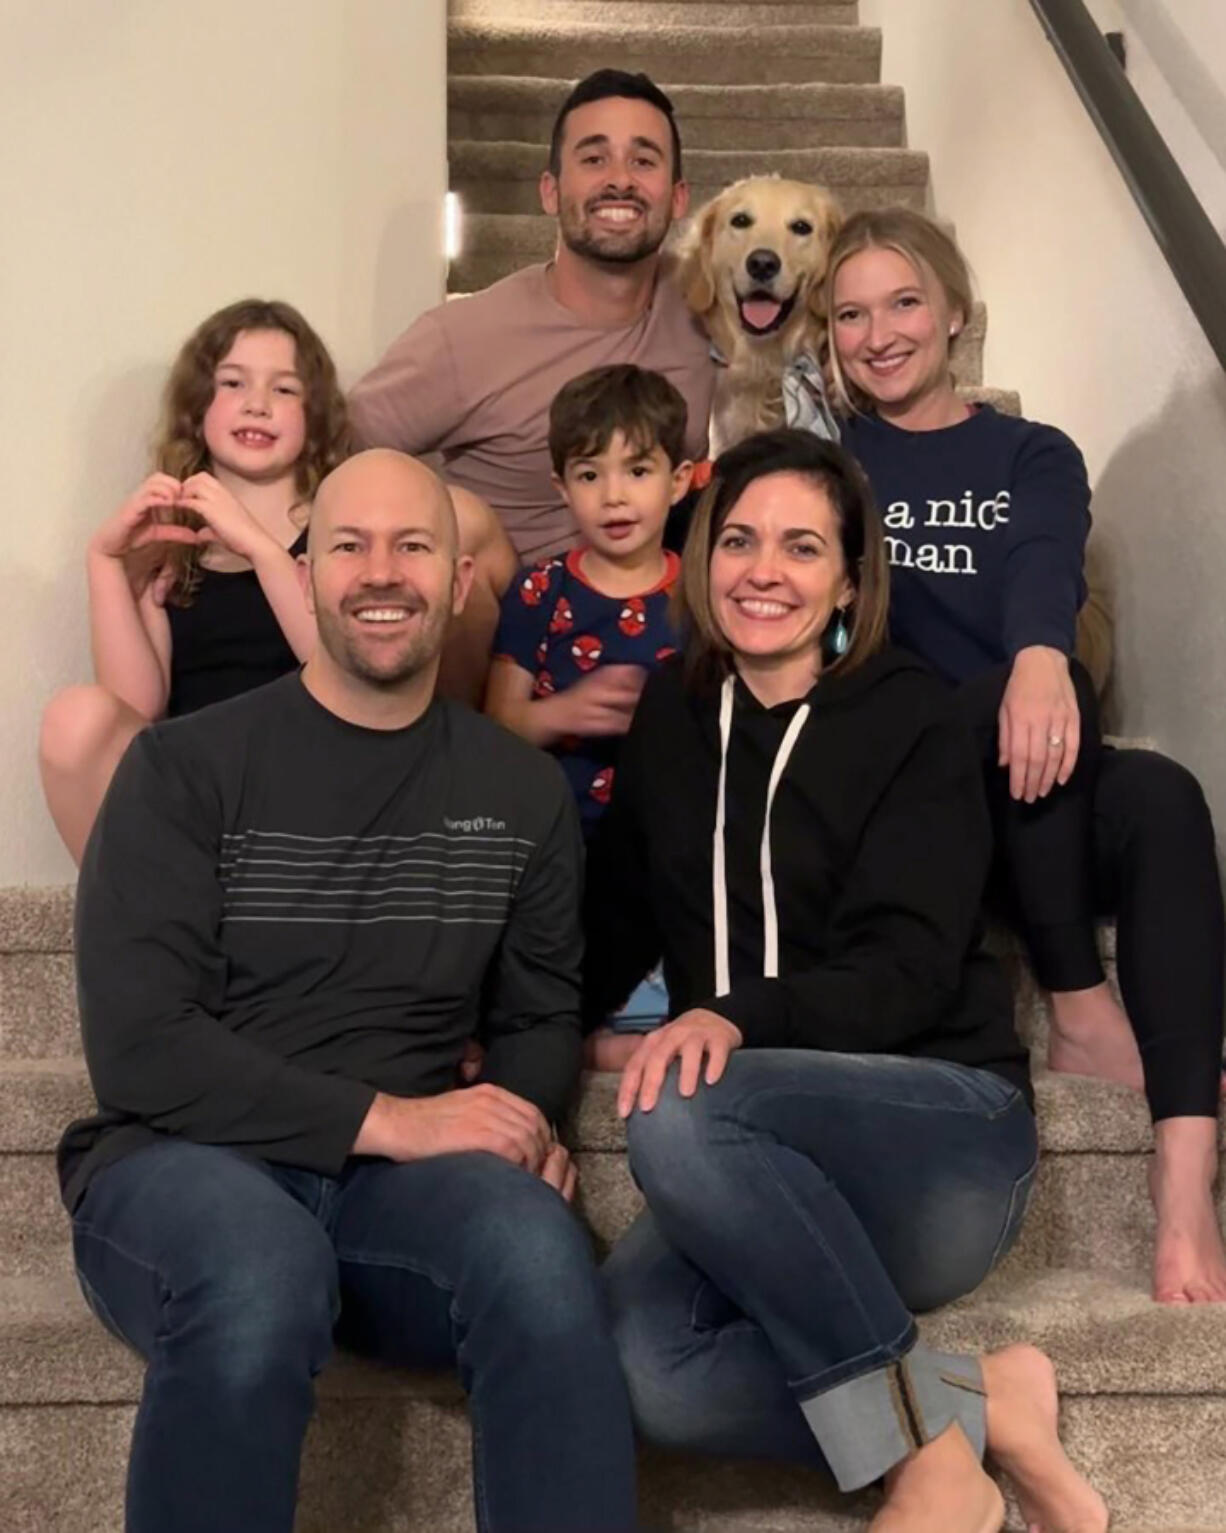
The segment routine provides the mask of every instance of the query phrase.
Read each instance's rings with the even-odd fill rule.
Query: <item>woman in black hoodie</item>
[[[884,645],[887,573],[882,534],[863,476],[841,448],[786,429],[747,440],[720,458],[688,539],[681,579],[687,651],[649,678],[621,757],[612,805],[591,849],[587,911],[589,1016],[605,1017],[661,954],[674,1019],[642,1042],[619,1086],[633,1169],[649,1207],[609,1260],[609,1289],[633,1399],[644,1435],[673,1445],[825,1462],[845,1491],[887,1478],[877,1533],[989,1533],[1003,1524],[1003,1502],[979,1463],[986,1445],[1011,1473],[1036,1524],[1083,1533],[1106,1527],[1103,1503],[1066,1460],[1056,1433],[1056,1387],[1048,1359],[1024,1346],[980,1359],[936,1353],[918,1340],[913,1315],[974,1289],[1014,1241],[1038,1160],[1025,1053],[1015,1034],[1004,976],[978,948],[978,910],[991,839],[975,751],[949,708],[945,686],[920,663]]]

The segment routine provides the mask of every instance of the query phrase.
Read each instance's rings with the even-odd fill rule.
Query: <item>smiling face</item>
[[[581,105],[568,114],[560,147],[558,173],[546,172],[541,179],[541,201],[546,213],[557,218],[562,242],[574,254],[594,262],[619,265],[641,261],[658,251],[674,219],[683,216],[689,201],[685,183],[673,181],[671,130],[666,115],[646,101],[614,96]]]
[[[815,349],[821,330],[820,289],[840,215],[834,199],[821,187],[770,177],[753,177],[730,186],[698,215],[684,265],[682,287],[691,308],[700,315],[725,356],[756,347],[780,345],[790,355],[806,337]]]
[[[325,481],[313,505],[304,589],[318,626],[321,645],[332,665],[348,677],[388,690],[437,666],[449,617],[461,609],[471,578],[471,559],[457,557],[457,532],[451,501],[440,481],[422,465],[395,452],[371,451],[352,458]]]
[[[904,418],[926,404],[954,392],[949,363],[950,342],[966,320],[960,310],[953,310],[935,275],[892,248],[868,247],[842,262],[833,278],[832,340],[844,378],[866,396],[883,416],[894,419]]]
[[[688,489],[691,467],[687,462],[674,469],[664,449],[657,444],[646,452],[632,443],[618,429],[603,451],[568,461],[561,479],[555,481],[564,495],[586,543],[612,562],[631,562],[649,546],[659,550],[669,509]]]
[[[798,679],[793,695],[801,695],[821,669],[821,639],[836,606],[846,608],[856,594],[845,563],[837,514],[823,485],[796,472],[778,472],[753,480],[730,510],[716,538],[709,565],[710,605],[715,622],[739,664],[750,667],[795,668]]]
[[[304,385],[298,372],[295,343],[291,335],[279,330],[241,331],[214,371],[214,395],[202,421],[202,434],[214,469],[227,470],[247,480],[268,484],[291,473],[305,445]]]

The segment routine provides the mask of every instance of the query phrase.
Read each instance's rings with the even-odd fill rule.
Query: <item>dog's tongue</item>
[[[741,308],[742,317],[749,326],[757,331],[767,329],[778,317],[783,306],[780,302],[768,297],[751,297],[742,301]]]

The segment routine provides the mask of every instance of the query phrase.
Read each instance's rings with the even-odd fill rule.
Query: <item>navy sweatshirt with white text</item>
[[[960,424],[932,431],[907,431],[872,416],[857,415],[844,424],[843,443],[866,470],[883,521],[891,567],[890,631],[893,642],[923,657],[949,680],[960,683],[1014,658],[1021,649],[1042,644],[1072,654],[1077,613],[1085,598],[1084,551],[1090,524],[1090,494],[1084,461],[1077,447],[1057,429],[1003,414],[985,404]]]

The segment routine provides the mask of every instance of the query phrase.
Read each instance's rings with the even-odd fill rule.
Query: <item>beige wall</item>
[[[1127,39],[1127,74],[1198,197],[1219,229],[1226,229],[1226,11],[1221,0],[1090,0],[1090,8],[1103,30],[1121,30]]]
[[[329,343],[348,382],[406,322],[442,294],[441,200],[445,185],[445,0],[211,0],[203,6],[140,0],[0,0],[0,482],[6,527],[0,575],[0,718],[0,884],[56,882],[72,874],[42,805],[33,761],[38,714],[53,689],[88,676],[82,552],[89,531],[140,480],[164,371],[183,336],[210,311],[248,293],[284,297],[300,307]]]
[[[1201,775],[1221,830],[1226,831],[1226,393],[1226,380],[1108,154],[1025,0],[861,0],[862,19],[885,28],[884,79],[906,87],[909,141],[932,154],[935,210],[954,221],[989,307],[987,381],[1020,389],[1026,413],[1067,429],[1086,453],[1095,492],[1095,514],[1118,588],[1117,724],[1128,733],[1151,735]],[[1220,27],[1220,0],[1163,0],[1163,8],[1193,41],[1178,57],[1200,59],[1197,83],[1226,81],[1226,31]],[[1216,156],[1201,135],[1178,144],[1207,179],[1203,195],[1212,197]],[[1197,107],[1201,122],[1215,122],[1213,93],[1202,91]],[[1118,0],[1135,17],[1154,12],[1143,0]],[[1117,2],[1099,0],[1103,20]]]

